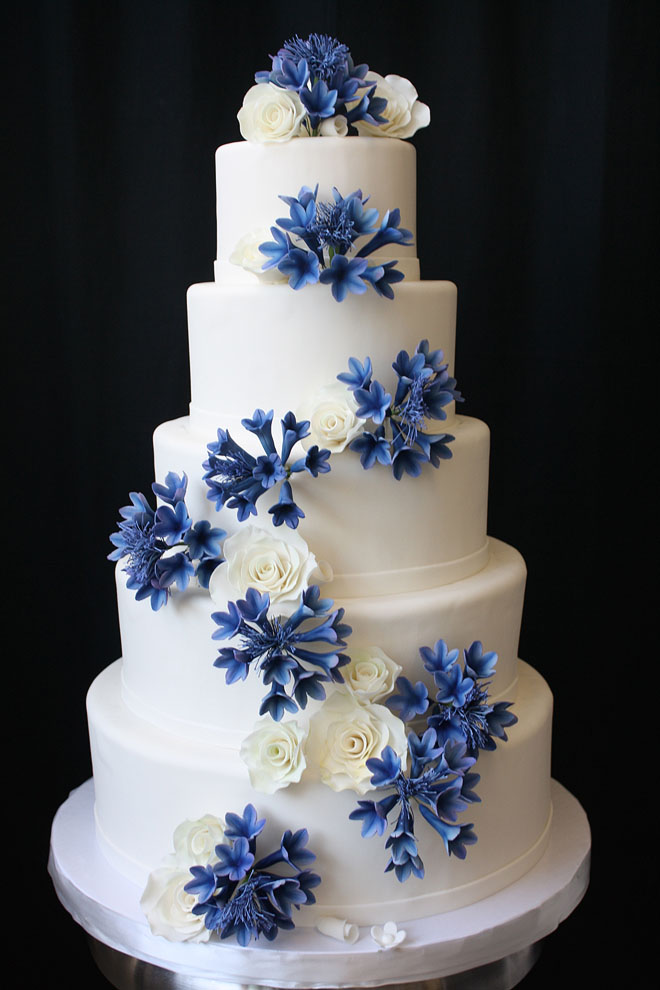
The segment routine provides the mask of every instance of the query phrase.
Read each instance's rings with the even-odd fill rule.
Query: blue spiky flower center
[[[298,62],[303,59],[307,62],[308,68],[312,79],[320,79],[327,83],[331,80],[337,70],[345,67],[349,52],[348,47],[329,35],[313,33],[305,40],[296,35],[285,42],[279,53],[281,57],[288,57]]]

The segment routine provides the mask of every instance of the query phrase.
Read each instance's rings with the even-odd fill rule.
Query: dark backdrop
[[[5,336],[7,384],[17,386],[6,419],[8,438],[20,437],[5,479],[18,571],[6,581],[18,593],[7,629],[22,631],[7,660],[23,677],[8,700],[18,719],[8,752],[24,756],[10,793],[32,825],[21,866],[22,931],[48,950],[39,967],[48,979],[83,977],[88,987],[106,985],[89,960],[82,933],[56,901],[45,872],[51,817],[70,790],[90,776],[84,701],[92,677],[120,653],[108,535],[130,490],[148,491],[152,478],[151,430],[160,422],[186,413],[189,395],[185,295],[189,283],[211,279],[215,251],[214,148],[240,137],[235,116],[253,76],[286,37],[315,30],[335,34],[375,70],[409,77],[432,110],[432,125],[412,139],[419,152],[418,243],[425,278],[449,278],[459,285],[457,369],[467,414],[486,419],[492,430],[489,532],[521,549],[529,570],[520,654],[545,675],[555,695],[553,774],[582,801],[593,827],[593,882],[584,902],[551,939],[524,987],[579,986],[589,978],[614,987],[617,975],[640,968],[650,936],[642,907],[650,893],[653,839],[646,820],[658,774],[634,781],[647,752],[641,732],[653,723],[655,644],[641,631],[641,617],[654,611],[653,587],[637,579],[653,526],[642,521],[643,496],[655,492],[653,453],[638,442],[644,426],[640,369],[650,365],[654,311],[657,135],[657,5],[652,2],[519,2],[351,3],[79,2],[14,5],[5,16],[11,153],[5,186],[10,248],[4,268],[10,305]]]

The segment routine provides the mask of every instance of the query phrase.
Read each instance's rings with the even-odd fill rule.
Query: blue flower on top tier
[[[431,351],[427,340],[422,340],[411,357],[405,350],[400,351],[392,366],[398,378],[393,397],[378,381],[372,379],[372,364],[368,356],[363,364],[355,358],[349,359],[349,370],[336,376],[352,392],[357,405],[356,416],[372,420],[376,427],[351,440],[350,448],[360,454],[362,466],[368,470],[377,463],[391,466],[395,478],[400,479],[405,474],[417,477],[427,461],[437,468],[442,460],[451,458],[452,454],[448,446],[455,438],[447,433],[433,434],[426,432],[426,420],[446,420],[445,406],[452,401],[464,401],[454,378],[450,376],[441,350]]]
[[[118,532],[111,535],[110,540],[117,549],[107,556],[111,561],[128,558],[124,571],[128,574],[127,587],[136,591],[136,600],[149,599],[153,610],[157,610],[167,603],[172,588],[175,584],[182,591],[187,588],[192,577],[196,577],[203,587],[207,587],[212,572],[221,561],[221,542],[227,534],[224,530],[212,527],[205,519],[193,525],[185,504],[188,477],[169,472],[164,485],[153,483],[152,490],[163,503],[154,511],[142,493],[130,493],[131,505],[120,509],[121,520]],[[171,552],[177,547],[183,548],[177,552]]]
[[[465,650],[463,666],[459,663],[459,649],[449,649],[443,640],[438,640],[434,648],[425,647],[420,650],[424,668],[432,674],[437,688],[435,702],[431,700],[425,684],[421,681],[413,685],[406,677],[398,677],[396,684],[397,694],[392,695],[387,702],[388,707],[404,721],[409,721],[425,714],[428,726],[434,730],[441,745],[451,741],[464,743],[469,754],[476,758],[480,750],[495,750],[497,739],[507,741],[506,728],[517,722],[517,717],[509,710],[512,702],[502,701],[490,705],[488,698],[489,679],[494,672],[498,657],[494,652],[484,653],[482,643],[476,640]]]
[[[279,218],[271,229],[273,240],[259,244],[259,250],[267,259],[262,267],[264,272],[276,268],[288,278],[290,286],[296,290],[317,282],[330,285],[334,300],[341,302],[349,293],[362,294],[370,287],[384,298],[393,299],[393,286],[405,277],[396,267],[396,260],[370,267],[366,259],[372,253],[390,244],[408,246],[412,244],[412,233],[401,226],[400,210],[396,209],[386,212],[381,221],[377,209],[366,207],[368,200],[359,189],[344,198],[335,187],[331,202],[318,202],[318,186],[314,190],[305,186],[300,189],[297,197],[279,196],[289,207],[289,218]],[[358,239],[370,235],[370,239],[358,251],[353,250]]]
[[[305,708],[310,697],[319,700],[325,699],[324,682],[344,683],[340,668],[351,661],[341,652],[346,646],[345,638],[352,632],[351,627],[343,623],[344,608],[335,609],[332,600],[321,598],[318,586],[312,585],[302,593],[299,606],[290,617],[269,616],[270,596],[248,588],[245,600],[229,602],[227,612],[214,612],[211,617],[219,628],[211,635],[214,640],[238,639],[241,646],[221,648],[214,665],[226,671],[225,677],[228,684],[246,679],[252,667],[271,690],[264,698],[259,711],[260,715],[268,714],[276,721],[280,721],[285,712],[292,713]],[[316,619],[322,619],[314,625],[309,623]]]
[[[298,421],[291,411],[281,420],[282,436],[281,449],[277,451],[272,434],[273,411],[257,409],[251,419],[242,419],[242,426],[258,438],[264,453],[256,457],[237,444],[225,429],[217,429],[217,441],[208,444],[209,457],[203,464],[205,471],[204,478],[210,490],[207,494],[208,499],[215,502],[217,510],[225,505],[236,510],[240,522],[257,513],[256,503],[265,492],[281,484],[279,501],[268,510],[275,526],[285,524],[294,530],[305,513],[295,504],[289,478],[298,472],[306,471],[313,477],[330,471],[330,451],[311,446],[304,456],[289,464],[290,455],[296,443],[309,435],[309,420]]]
[[[274,940],[280,930],[292,930],[295,926],[292,918],[293,908],[297,910],[303,905],[316,903],[313,889],[321,883],[321,877],[307,868],[317,858],[307,847],[309,835],[306,829],[284,831],[278,848],[262,858],[256,859],[257,837],[261,834],[266,823],[265,819],[259,819],[255,807],[248,803],[242,816],[232,813],[226,814],[224,835],[228,841],[215,846],[216,862],[189,867],[193,878],[185,886],[184,890],[198,899],[191,912],[203,917],[207,930],[219,933],[222,940],[234,935],[241,947],[262,935],[269,941]]]
[[[478,774],[468,772],[476,760],[467,754],[464,742],[450,741],[441,742],[433,728],[428,728],[421,736],[411,732],[407,738],[411,765],[409,774],[403,772],[400,758],[390,746],[383,749],[380,759],[373,758],[367,761],[373,787],[380,789],[388,788],[392,791],[379,801],[360,800],[357,807],[348,817],[362,822],[362,837],[383,836],[388,826],[388,816],[398,807],[397,819],[385,844],[391,855],[385,871],[393,871],[401,883],[412,874],[421,879],[424,875],[424,867],[414,829],[413,803],[417,805],[422,816],[439,834],[449,855],[465,858],[467,846],[477,841],[471,824],[456,824],[457,816],[473,802],[480,800],[473,789],[480,779]]]

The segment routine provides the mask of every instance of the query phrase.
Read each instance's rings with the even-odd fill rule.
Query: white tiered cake
[[[453,376],[457,288],[450,282],[421,281],[414,246],[392,243],[370,256],[375,267],[396,258],[404,276],[390,300],[371,290],[336,301],[328,286],[317,281],[294,292],[286,281],[269,281],[236,263],[236,249],[252,231],[268,231],[284,211],[279,198],[318,185],[317,202],[332,202],[334,187],[345,195],[361,189],[381,217],[396,207],[415,238],[416,148],[400,139],[358,135],[228,144],[217,151],[218,249],[214,282],[190,287],[188,301],[192,401],[189,416],[160,425],[154,433],[155,477],[161,483],[171,471],[188,477],[185,504],[190,518],[226,530],[224,561],[212,572],[210,592],[193,579],[185,591],[170,585],[165,606],[154,610],[127,585],[124,558],[116,566],[123,658],[104,670],[89,690],[88,702],[98,843],[117,871],[142,885],[169,857],[176,828],[253,805],[266,823],[263,850],[277,847],[283,830],[306,828],[320,881],[314,901],[293,914],[297,926],[313,925],[328,915],[363,926],[424,917],[474,903],[512,883],[538,862],[546,847],[552,814],[550,791],[551,692],[539,674],[517,657],[526,568],[516,550],[486,535],[489,428],[447,405],[442,431],[452,434],[452,458],[399,478],[383,463],[365,471],[358,454],[333,436],[345,421],[335,411],[323,420],[318,403],[352,358],[371,359],[374,375],[391,393],[397,385],[391,364],[402,350],[413,356],[422,340],[441,350]],[[461,650],[478,640],[499,656],[488,690],[488,705],[509,701],[518,721],[477,762],[479,801],[459,818],[473,824],[478,840],[463,857],[448,855],[438,833],[421,814],[414,821],[425,873],[400,882],[387,865],[384,837],[361,837],[360,822],[348,817],[360,801],[383,796],[372,790],[365,763],[404,736],[396,707],[385,707],[398,676],[426,684],[431,696],[438,686],[418,652],[440,641]],[[344,683],[328,682],[328,697],[277,721],[258,712],[266,687],[254,671],[230,684],[217,666],[213,615],[246,596],[247,586],[271,592],[271,614],[287,616],[286,588],[318,583],[352,629],[345,650]],[[274,410],[274,424],[292,411],[335,441],[329,472],[318,477],[304,470],[289,476],[303,515],[297,529],[274,525],[271,510],[281,496],[281,484],[266,488],[253,514],[241,522],[230,506],[217,513],[202,467],[220,427],[256,457],[261,451],[256,436],[241,424],[257,410]],[[270,781],[263,749],[245,744],[255,738],[255,722],[262,732],[298,725],[295,743],[276,740]],[[304,442],[299,442],[292,457],[305,457]],[[342,751],[329,754],[333,738]]]

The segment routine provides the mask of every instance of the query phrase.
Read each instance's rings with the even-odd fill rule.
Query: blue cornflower
[[[214,665],[225,670],[227,684],[246,679],[250,669],[255,669],[265,684],[272,686],[262,702],[260,714],[267,713],[278,722],[286,711],[293,712],[306,706],[308,696],[325,698],[324,682],[344,680],[338,669],[350,661],[342,652],[346,645],[345,639],[352,631],[343,621],[344,609],[334,609],[334,603],[328,599],[321,599],[318,586],[312,585],[302,594],[297,610],[288,618],[269,616],[270,597],[249,588],[245,600],[229,603],[227,612],[215,612],[211,617],[218,627],[211,637],[218,640],[238,639],[240,646],[221,648]],[[310,670],[317,675],[308,683]],[[321,620],[314,625],[309,624],[316,619]]]
[[[312,79],[319,79],[327,82],[331,81],[338,70],[345,70],[350,53],[346,45],[329,35],[313,33],[306,39],[302,39],[297,35],[285,42],[277,55],[282,60],[291,60],[297,63],[302,59],[306,62]]]
[[[331,285],[332,294],[336,301],[341,302],[348,293],[361,294],[367,291],[367,285],[361,276],[367,268],[367,263],[365,259],[359,258],[347,259],[344,255],[334,254],[329,268],[325,268],[320,274],[319,279],[322,283]]]
[[[295,927],[292,918],[293,909],[298,910],[302,905],[315,903],[313,889],[320,884],[322,878],[308,869],[301,869],[298,863],[311,863],[316,857],[306,846],[308,836],[305,828],[293,833],[289,830],[284,833],[279,848],[269,855],[257,860],[256,851],[257,839],[266,823],[264,819],[259,820],[253,806],[248,804],[242,817],[230,812],[226,817],[227,827],[224,834],[230,841],[215,847],[217,861],[204,865],[194,865],[190,869],[193,879],[185,885],[185,890],[198,898],[192,913],[203,916],[206,929],[218,932],[223,939],[234,935],[242,947],[262,935],[269,940],[275,939],[279,930],[289,930]],[[268,868],[275,865],[288,872],[273,872]]]
[[[464,787],[468,769],[475,763],[474,758],[467,755],[464,743],[444,743],[439,740],[434,729],[430,726],[421,737],[411,732],[408,738],[410,769],[407,774],[403,771],[401,758],[389,747],[384,748],[380,757],[367,760],[373,787],[392,791],[379,801],[359,801],[357,809],[350,813],[349,819],[362,821],[362,836],[384,835],[387,827],[389,814],[398,807],[397,819],[385,844],[391,855],[385,871],[393,870],[401,883],[411,875],[423,878],[424,868],[414,831],[413,803],[417,805],[422,816],[442,837],[446,850],[450,855],[461,849],[461,836],[465,831],[465,842],[475,839],[471,825],[456,825],[455,818],[477,797],[473,790],[474,780]]]

